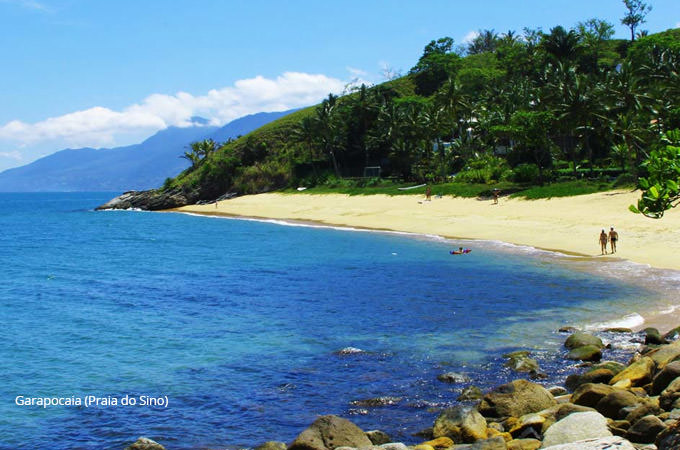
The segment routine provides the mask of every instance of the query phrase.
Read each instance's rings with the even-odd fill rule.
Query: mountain
[[[189,162],[180,157],[191,143],[203,139],[211,139],[220,142],[243,135],[293,111],[293,110],[280,112],[259,113],[242,117],[233,121],[222,127],[207,126],[207,120],[197,117],[191,121],[199,126],[182,128],[172,127],[162,130],[139,144],[108,149],[83,148],[62,150],[21,167],[6,170],[0,174],[0,192],[19,192],[112,191],[142,190],[161,186],[166,178],[175,176],[188,167]]]

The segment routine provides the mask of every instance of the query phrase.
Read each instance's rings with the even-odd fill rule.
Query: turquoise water
[[[144,434],[172,448],[207,448],[256,445],[270,439],[289,441],[320,414],[340,414],[367,429],[383,428],[397,440],[415,442],[411,434],[431,425],[437,409],[452,404],[463,386],[441,384],[435,376],[448,370],[468,374],[478,386],[487,388],[518,376],[502,368],[502,351],[531,348],[550,377],[545,383],[559,382],[565,376],[560,361],[562,336],[553,331],[561,325],[591,323],[632,313],[650,291],[567,264],[555,257],[492,243],[459,243],[474,249],[470,255],[452,256],[448,252],[460,242],[404,235],[292,226],[264,222],[129,211],[97,212],[91,210],[113,194],[0,194],[1,298],[0,448],[76,448],[119,448]],[[82,399],[90,395],[119,404],[37,406],[16,405],[16,396]],[[399,397],[395,405],[375,408],[358,407],[350,402],[380,396]],[[142,406],[142,396],[151,397],[162,404]],[[349,346],[363,351],[345,355],[336,352]],[[135,406],[120,404],[125,395],[138,400]]]

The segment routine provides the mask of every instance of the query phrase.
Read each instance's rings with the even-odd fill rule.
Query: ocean
[[[484,389],[524,376],[503,367],[503,352],[529,349],[548,376],[545,385],[560,384],[574,363],[564,364],[562,343],[567,336],[556,331],[566,325],[592,329],[618,325],[640,326],[645,312],[672,313],[677,274],[619,261],[605,263],[495,242],[449,241],[437,237],[329,228],[274,222],[133,211],[94,212],[93,208],[115,196],[111,193],[57,193],[49,194],[0,194],[1,298],[0,448],[121,448],[145,435],[171,448],[222,448],[253,447],[267,440],[290,441],[320,414],[338,414],[366,429],[382,429],[399,442],[419,442],[412,434],[430,426],[441,409],[455,404],[461,390],[472,383]],[[456,384],[443,384],[436,376],[446,372],[462,373],[472,381]],[[626,358],[631,347],[615,343],[611,356]],[[449,250],[463,246],[473,249],[468,255],[450,255]]]

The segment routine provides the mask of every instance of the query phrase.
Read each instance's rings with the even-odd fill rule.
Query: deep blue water
[[[170,448],[221,448],[229,446],[253,446],[270,439],[290,441],[320,414],[335,413],[349,418],[365,429],[383,428],[397,440],[415,442],[411,434],[431,425],[439,408],[452,404],[463,386],[444,385],[435,378],[447,370],[466,373],[481,387],[488,388],[519,376],[502,368],[502,351],[532,348],[551,378],[545,383],[559,382],[565,376],[558,362],[564,337],[553,331],[562,324],[582,324],[632,311],[647,291],[523,252],[501,251],[479,242],[468,256],[452,256],[447,252],[459,243],[403,235],[287,226],[272,223],[147,212],[94,212],[92,208],[111,198],[113,194],[73,194],[0,194],[0,318],[0,399],[0,448],[103,448],[119,448],[143,435],[156,439]],[[14,400],[18,397],[150,396],[168,398],[168,407],[126,406],[18,406]],[[396,405],[374,408],[356,407],[349,402],[380,396],[401,397]],[[339,356],[336,351],[350,346],[366,352]]]

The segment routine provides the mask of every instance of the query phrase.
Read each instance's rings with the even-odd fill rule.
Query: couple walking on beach
[[[611,248],[611,252],[612,254],[616,252],[616,246],[618,239],[618,233],[614,229],[614,227],[610,227],[608,235],[603,228],[600,234],[599,240],[601,247],[601,254],[603,255],[607,254],[607,244],[609,241]]]

